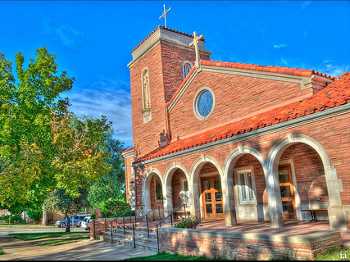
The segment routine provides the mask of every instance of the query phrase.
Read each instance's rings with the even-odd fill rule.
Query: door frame
[[[278,174],[279,176],[279,171],[281,167],[288,170],[289,182],[284,184],[289,184],[290,189],[291,193],[291,197],[290,197],[293,210],[294,217],[292,218],[283,218],[284,221],[292,220],[296,220],[297,218],[297,213],[296,196],[297,192],[296,191],[297,188],[295,184],[294,183],[292,166],[291,164],[287,162],[288,163],[279,163],[278,168]],[[283,205],[282,197],[281,195],[282,207]],[[281,188],[281,183],[279,180],[279,184]]]
[[[303,220],[301,209],[301,201],[298,184],[297,182],[296,175],[295,167],[293,158],[289,158],[291,159],[281,160],[279,161],[279,165],[290,165],[292,177],[292,181],[294,186],[295,198],[295,205],[296,219],[300,221],[304,221]]]
[[[203,220],[213,220],[224,219],[224,211],[223,209],[224,205],[224,201],[223,197],[222,188],[221,182],[220,175],[216,173],[215,175],[208,175],[201,177],[200,178],[200,202],[201,216]],[[214,181],[216,178],[220,184],[221,192],[222,196],[222,200],[220,201],[222,204],[222,211],[223,211],[221,215],[216,215],[212,217],[207,217],[206,212],[206,207],[205,196],[204,191],[202,187],[202,181],[208,179]],[[216,213],[216,206],[215,193],[212,192],[212,208],[213,212],[215,208],[215,215]],[[213,186],[213,189],[211,190],[216,190]],[[214,204],[213,202],[214,199]]]

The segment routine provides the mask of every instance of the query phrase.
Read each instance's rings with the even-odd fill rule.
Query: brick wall
[[[162,41],[161,44],[162,66],[163,70],[163,78],[165,93],[165,100],[169,101],[183,79],[182,72],[182,65],[184,61],[188,61],[194,64],[195,58],[195,53],[193,48],[186,47],[178,45],[174,45],[173,43],[169,43],[165,41]],[[202,52],[200,53],[201,59],[209,60],[209,54]]]
[[[135,148],[138,154],[142,155],[158,147],[159,134],[166,128],[165,115],[165,98],[162,73],[161,45],[157,44],[143,56],[131,66],[130,71],[131,94],[132,106],[132,117],[133,139]],[[149,71],[150,95],[152,120],[144,124],[142,109],[142,86],[141,77],[143,70],[147,67]]]
[[[272,146],[286,138],[288,134],[302,134],[311,137],[320,143],[325,149],[330,159],[331,163],[337,171],[337,176],[341,181],[344,189],[341,193],[343,205],[350,205],[350,165],[347,163],[350,158],[350,135],[348,130],[350,121],[350,112],[301,125],[285,128],[278,131],[250,138],[244,141],[230,143],[224,144],[209,148],[200,152],[193,152],[190,154],[182,155],[171,159],[167,159],[148,164],[146,164],[145,169],[156,168],[163,175],[175,162],[181,164],[189,174],[192,173],[194,164],[205,156],[210,157],[216,160],[220,168],[224,168],[225,161],[231,152],[236,149],[240,145],[246,145],[255,148],[262,153],[263,157],[266,157]],[[310,162],[310,160],[305,160],[305,163],[299,162],[302,158],[296,158],[297,169],[302,170],[297,167],[304,165],[304,172],[308,171],[308,163],[316,163],[315,159]],[[142,178],[142,173],[139,178]]]
[[[188,229],[160,229],[160,251],[172,252],[184,255],[201,256],[206,256],[212,258],[222,258],[234,260],[238,259],[241,260],[260,260],[283,259],[297,259],[310,260],[314,259],[316,255],[325,250],[331,248],[340,247],[341,243],[340,232],[322,232],[314,234],[276,237],[268,234],[258,233],[242,233],[210,232]]]
[[[303,144],[295,144],[286,149],[286,151],[282,154],[280,162],[284,160],[292,160],[294,165],[295,173],[296,178],[298,186],[298,190],[301,200],[306,202],[320,198],[321,202],[328,202],[328,195],[326,182],[324,172],[323,165],[318,153],[308,146]]]
[[[279,106],[293,99],[307,95],[312,95],[313,89],[302,89],[299,84],[273,80],[242,76],[203,71],[199,73],[169,114],[169,120],[173,141],[179,137],[184,137],[230,122],[256,112]],[[196,96],[199,90],[204,87],[208,87],[213,91],[215,98],[215,107],[209,118],[202,120],[198,120],[194,112],[193,107]]]

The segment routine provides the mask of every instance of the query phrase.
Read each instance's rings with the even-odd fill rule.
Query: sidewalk
[[[5,260],[120,260],[140,256],[147,256],[156,254],[157,252],[145,250],[142,248],[130,248],[109,243],[98,240],[99,241],[83,240],[78,242],[56,246],[51,246],[49,247],[32,245],[36,243],[32,241],[26,241],[16,240],[12,238],[2,237],[0,240],[0,247],[4,248],[5,255],[0,255],[0,261]]]

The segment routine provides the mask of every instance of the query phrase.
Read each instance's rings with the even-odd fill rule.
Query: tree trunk
[[[66,227],[65,232],[70,232],[70,218],[67,214],[66,212],[65,217],[66,223]]]
[[[43,204],[42,211],[43,211],[42,214],[42,225],[48,225],[48,216],[47,211],[44,205]]]

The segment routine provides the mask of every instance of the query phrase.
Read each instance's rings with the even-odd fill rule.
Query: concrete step
[[[137,247],[142,247],[149,250],[153,250],[156,251],[157,249],[157,239],[155,234],[150,234],[150,236],[148,239],[147,232],[135,232],[135,243]],[[125,234],[121,231],[122,232],[113,232],[112,236],[113,238],[113,243],[130,247],[134,245],[132,232],[129,232]],[[110,232],[106,232],[104,235],[104,241],[109,242],[111,242],[111,236]]]

